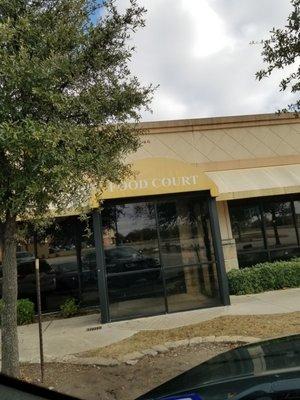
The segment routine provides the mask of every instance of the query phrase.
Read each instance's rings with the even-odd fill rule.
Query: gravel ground
[[[202,343],[192,347],[181,347],[153,357],[143,357],[134,365],[123,364],[112,367],[104,367],[89,365],[76,365],[56,363],[46,364],[45,385],[83,399],[120,400],[131,400],[184,371],[220,353],[235,347],[235,345],[214,343]],[[250,336],[266,338],[300,333],[300,311],[295,313],[270,315],[228,316],[220,317],[197,324],[168,330],[154,331],[142,331],[131,337],[113,345],[80,354],[85,357],[97,357],[117,358],[125,354],[141,350],[170,341],[192,338],[198,336]],[[22,378],[39,384],[40,371],[38,365],[23,364],[22,369]]]
[[[176,349],[172,350],[167,353],[158,355],[154,357],[145,357],[139,361],[136,365],[131,366],[124,364],[113,367],[108,367],[86,366],[65,364],[51,363],[46,365],[44,386],[52,387],[59,391],[84,399],[91,400],[132,400],[144,393],[175,376],[216,355],[226,351],[234,347],[233,345],[203,343],[196,346]],[[40,372],[39,365],[33,364],[24,364],[22,367],[22,379],[40,384]]]

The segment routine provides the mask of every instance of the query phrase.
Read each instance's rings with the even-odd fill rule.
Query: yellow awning
[[[216,184],[219,193],[216,200],[224,200],[239,199],[253,197],[276,195],[300,192],[300,164],[296,164],[292,165],[276,166],[232,170],[209,172],[205,174]]]
[[[102,195],[102,199],[119,199],[131,197],[178,193],[193,191],[209,191],[214,198],[218,195],[217,187],[212,181],[199,167],[192,164],[168,158],[145,158],[134,162],[132,166],[133,176],[119,184],[109,184]]]
[[[168,158],[147,158],[132,162],[132,176],[119,184],[109,183],[100,196],[100,200],[117,199],[121,200],[125,198],[166,194],[179,193],[195,191],[209,191],[212,197],[216,197],[218,193],[217,187],[213,181],[198,167],[192,164]],[[84,210],[88,211],[99,207],[99,200],[95,193],[96,191],[91,188],[90,193],[87,193],[85,202],[77,206],[74,204],[64,210],[59,212],[53,207],[48,216],[55,217],[65,217],[79,214]]]

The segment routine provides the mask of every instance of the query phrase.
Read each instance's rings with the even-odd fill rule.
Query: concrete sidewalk
[[[266,292],[252,295],[235,296],[231,296],[231,306],[223,306],[206,309],[189,311],[144,318],[112,323],[108,325],[123,329],[130,330],[132,329],[137,331],[144,330],[158,330],[169,329],[201,322],[223,315],[251,315],[274,314],[293,312],[300,311],[300,288],[294,289],[282,290]]]
[[[230,306],[190,311],[112,323],[104,325],[100,329],[99,315],[95,314],[67,319],[49,321],[43,323],[45,359],[49,361],[69,355],[106,346],[120,341],[133,335],[140,330],[161,330],[199,323],[219,316],[230,315],[253,315],[286,313],[300,311],[300,288],[263,293],[254,295],[236,296],[231,297],[232,306]],[[39,362],[38,330],[37,323],[19,327],[20,357],[21,361]]]

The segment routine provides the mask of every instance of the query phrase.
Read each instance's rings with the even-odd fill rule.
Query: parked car
[[[19,264],[27,262],[31,262],[35,260],[35,258],[33,254],[27,251],[18,251],[16,252],[17,264]]]
[[[56,275],[56,279],[57,289],[59,291],[67,291],[74,290],[78,291],[78,268],[77,263],[62,263],[60,264],[56,264],[52,265],[52,267]]]
[[[105,258],[106,270],[108,274],[121,273],[144,270],[150,269],[154,268],[155,269],[159,268],[159,263],[157,259],[152,257],[143,255],[143,252],[136,249],[130,246],[119,246],[105,249]],[[96,270],[96,253],[95,249],[90,250],[83,255],[83,269],[90,270]]]
[[[258,400],[263,400],[300,399],[300,335],[296,335],[255,343],[237,348],[221,354],[181,374],[138,398],[137,400],[176,400]]]
[[[52,265],[56,275],[57,289],[58,291],[62,292],[66,291],[67,292],[73,291],[78,292],[79,284],[79,277],[81,277],[81,281],[82,285],[86,287],[90,283],[94,283],[97,278],[97,272],[96,268],[90,269],[85,265],[82,268],[81,274],[79,267],[77,263],[64,263],[60,264],[56,264]]]
[[[108,287],[109,295],[112,300],[116,300],[125,296],[128,298],[143,295],[147,296],[147,288],[152,293],[156,290],[155,286],[161,274],[160,264],[156,258],[143,254],[143,252],[127,245],[105,248],[105,266],[108,277]],[[94,248],[85,253],[83,257],[83,270],[90,271],[90,275],[94,270],[95,278],[97,273],[96,264],[96,252]]]
[[[121,273],[159,268],[159,263],[157,259],[153,257],[149,256],[145,256],[142,251],[140,251],[130,246],[118,246],[113,248],[109,248],[105,250],[106,267],[107,273]]]
[[[94,249],[89,249],[83,254],[82,259],[82,266],[84,270],[96,270],[96,250]]]
[[[36,299],[36,294],[35,261],[32,261],[19,263],[17,267],[18,273],[18,298],[25,298]],[[40,260],[40,284],[42,293],[46,293],[54,291],[56,288],[56,277],[55,272],[47,262],[46,260]],[[2,296],[2,264],[0,270],[0,296]]]

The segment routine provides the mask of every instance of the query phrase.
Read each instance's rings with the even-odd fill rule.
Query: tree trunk
[[[15,377],[19,377],[19,355],[18,346],[17,323],[17,294],[18,290],[17,277],[16,244],[16,218],[8,213],[7,216],[4,228],[3,251],[3,261],[2,298],[4,303],[4,307],[1,318],[2,360],[2,373]]]
[[[277,227],[275,211],[273,209],[271,213],[272,215],[272,223],[274,231],[276,246],[280,246],[281,245],[280,238],[278,231],[278,227]]]

